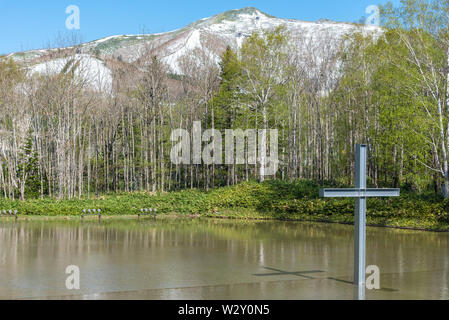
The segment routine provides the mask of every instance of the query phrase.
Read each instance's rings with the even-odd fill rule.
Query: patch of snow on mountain
[[[51,75],[61,73],[66,65],[73,59],[74,63],[70,64],[72,66],[79,61],[79,65],[75,70],[75,76],[82,81],[88,86],[97,91],[111,92],[112,88],[112,72],[105,66],[103,62],[86,54],[78,54],[72,57],[61,58],[41,63],[30,67],[30,72],[33,74],[37,73],[47,75]]]
[[[189,54],[193,50],[197,48],[202,48],[201,41],[201,34],[199,30],[193,30],[185,40],[179,40],[175,43],[167,48],[167,50],[170,53],[161,60],[170,66],[172,72],[179,74],[182,74],[180,63],[180,58]]]

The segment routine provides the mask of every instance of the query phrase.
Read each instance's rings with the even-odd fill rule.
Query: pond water
[[[0,222],[0,299],[251,299],[357,299],[352,283],[353,263],[353,227],[346,225],[293,222],[248,222],[244,221],[168,219],[155,220],[150,219],[128,220],[39,222]],[[379,228],[367,228],[367,265],[377,265],[380,270],[380,290],[366,290],[366,299],[449,299],[449,234]],[[66,289],[66,268],[70,265],[78,266],[80,271],[80,290]]]

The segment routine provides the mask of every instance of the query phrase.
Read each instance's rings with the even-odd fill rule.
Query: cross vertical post
[[[365,281],[365,272],[366,242],[366,197],[359,197],[355,199],[355,218],[354,223],[355,223],[354,246],[354,284],[359,285],[364,285]],[[355,164],[356,168],[355,175],[355,187],[364,193],[366,189],[366,172],[367,166],[366,162],[367,152],[367,146],[358,144],[356,147],[356,159]]]

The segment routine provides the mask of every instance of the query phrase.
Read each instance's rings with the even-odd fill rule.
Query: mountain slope
[[[173,74],[183,74],[181,63],[182,57],[189,54],[197,48],[206,51],[215,62],[219,61],[220,54],[228,45],[236,49],[240,47],[244,39],[252,33],[264,30],[269,30],[284,24],[292,37],[292,41],[300,54],[310,54],[315,49],[314,56],[331,52],[336,50],[342,38],[352,32],[362,29],[367,32],[380,33],[380,28],[369,26],[362,27],[347,23],[338,23],[326,20],[315,22],[307,22],[303,21],[277,18],[264,13],[255,8],[250,7],[241,9],[228,11],[208,18],[202,19],[183,28],[173,31],[164,33],[147,35],[122,35],[112,36],[80,45],[77,50],[78,54],[92,56],[100,60],[115,58],[132,63],[144,55],[146,49],[151,48],[169,67]],[[43,63],[48,55],[57,52],[57,48],[50,50],[34,50],[10,55],[13,59],[30,64]],[[320,60],[320,56],[315,58]]]

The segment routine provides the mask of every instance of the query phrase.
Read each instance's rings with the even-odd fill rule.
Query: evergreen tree
[[[18,155],[19,156],[17,170],[17,175],[20,186],[20,199],[24,201],[26,195],[33,198],[37,197],[39,194],[41,186],[41,182],[39,178],[39,163],[38,156],[37,152],[33,148],[33,139],[31,130],[28,136]]]

